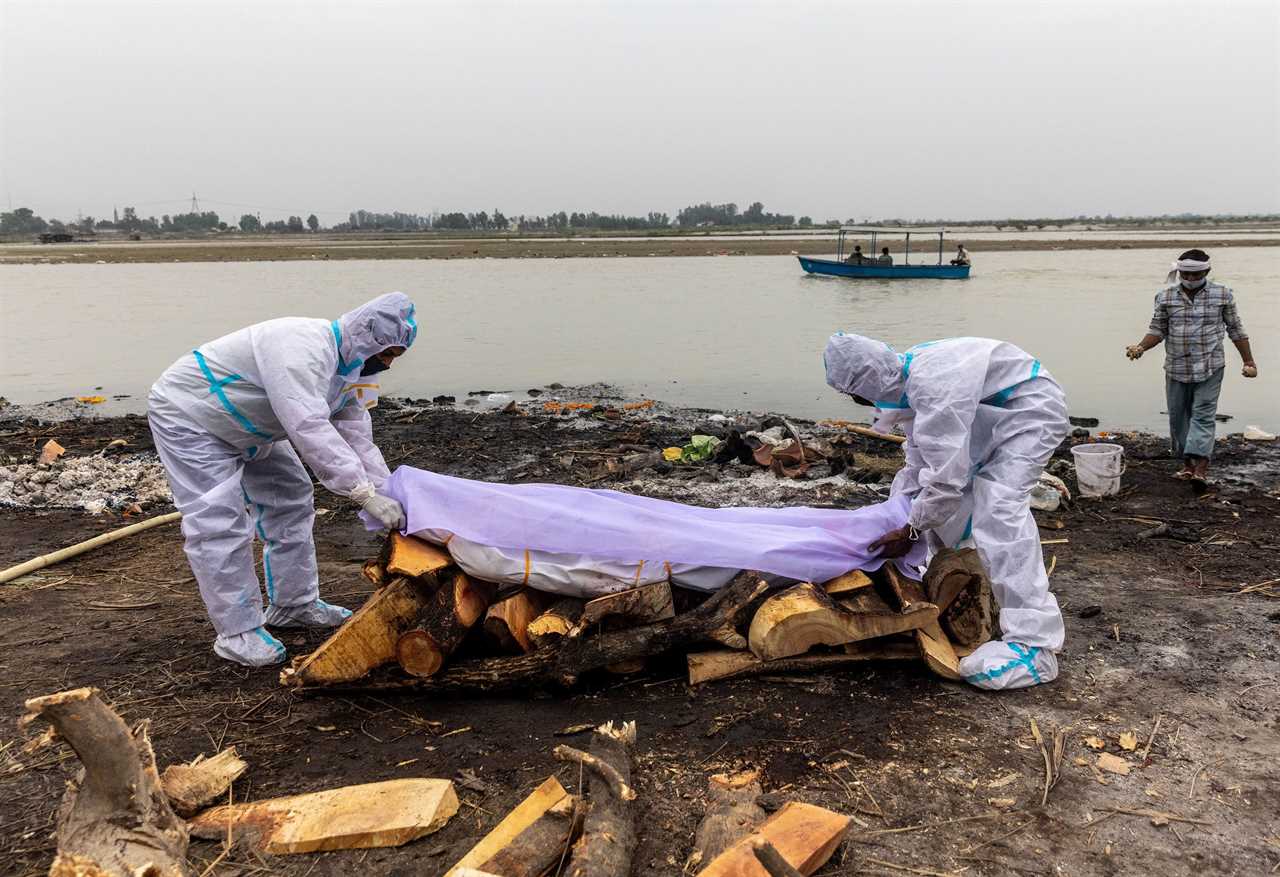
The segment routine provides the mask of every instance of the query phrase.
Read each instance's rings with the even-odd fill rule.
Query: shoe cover
[[[214,652],[224,659],[252,667],[262,667],[282,663],[288,657],[283,643],[270,635],[262,626],[249,631],[230,636],[217,636],[214,645]]]
[[[1023,688],[1054,681],[1058,674],[1058,663],[1052,651],[1041,647],[1031,647],[1010,641],[995,640],[985,643],[960,661],[960,673],[968,683],[982,689],[995,690]]]
[[[351,610],[330,604],[318,599],[312,602],[293,606],[270,605],[265,614],[265,624],[276,627],[333,627],[341,624],[352,615]]]

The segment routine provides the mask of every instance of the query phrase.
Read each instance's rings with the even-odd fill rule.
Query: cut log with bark
[[[577,636],[597,625],[605,618],[619,616],[636,623],[649,623],[672,618],[675,614],[670,582],[663,581],[630,589],[590,600],[586,604],[581,615],[570,636]]]
[[[736,631],[743,624],[754,599],[769,588],[757,572],[744,572],[697,607],[674,618],[648,625],[569,639],[558,649],[538,650],[523,656],[452,662],[435,676],[352,686],[312,688],[315,693],[339,693],[408,690],[448,692],[453,691],[502,691],[542,684],[570,685],[584,673],[629,659],[654,655],[703,642],[723,642],[731,634],[742,639]]]
[[[386,540],[378,561],[388,576],[421,577],[439,571],[452,564],[452,559],[445,549],[423,540],[393,531]]]
[[[460,645],[471,629],[484,615],[496,590],[493,584],[472,579],[461,571],[455,571],[435,592],[430,600],[422,607],[410,628],[399,636],[396,646],[396,657],[401,667],[409,674],[420,677],[431,677],[440,670],[448,656]]]
[[[186,861],[189,831],[181,819],[175,814],[160,782],[145,720],[131,730],[114,710],[102,701],[96,688],[82,688],[27,700],[23,726],[42,718],[50,724],[56,733],[41,740],[65,739],[84,766],[83,775],[69,784],[57,820],[57,851],[50,874],[104,877],[134,877],[139,874],[160,877],[186,877],[192,873]]]
[[[363,577],[377,587],[383,587],[389,582],[389,578],[385,569],[377,559],[370,559],[363,564],[362,569],[362,573]]]
[[[616,725],[609,721],[593,732],[589,754],[560,745],[553,751],[557,759],[579,763],[586,769],[588,777],[585,796],[588,808],[581,836],[573,848],[566,873],[578,877],[616,877],[630,874],[637,839],[632,808],[635,793],[630,784],[632,760],[631,752],[636,740],[636,726],[633,721]]]
[[[761,839],[768,841],[788,865],[804,875],[811,875],[827,861],[842,841],[851,821],[849,817],[812,805],[792,801],[783,806],[753,833],[742,839],[712,861],[698,873],[698,877],[770,877],[770,873],[758,860],[754,852],[757,841]]]
[[[835,597],[870,587],[873,583],[871,578],[864,572],[860,570],[853,570],[828,581],[822,585],[823,590],[830,596]]]
[[[748,636],[751,651],[762,660],[769,661],[802,654],[816,645],[838,645],[889,635],[919,628],[937,619],[937,608],[927,603],[911,607],[908,612],[871,614],[852,611],[836,603],[824,590],[808,583],[802,583],[770,597],[762,604],[752,620]],[[854,600],[865,599],[860,595],[871,593],[869,588],[855,593]]]
[[[536,590],[524,588],[514,594],[489,606],[482,624],[485,637],[499,652],[509,654],[521,654],[531,652],[534,647],[528,633],[529,626],[541,613],[546,604],[546,597]]]
[[[934,556],[924,577],[923,583],[925,598],[939,606],[940,613],[939,624],[957,646],[970,650],[991,639],[997,612],[988,579],[975,549],[945,549]]]
[[[169,765],[161,775],[163,789],[175,811],[181,816],[190,817],[204,808],[224,798],[232,783],[244,773],[248,766],[246,762],[240,758],[236,747],[232,746],[209,758],[202,756],[187,764]]]
[[[959,671],[959,659],[948,637],[936,620],[921,628],[913,631],[919,650],[920,656],[935,674],[957,682],[961,677]],[[892,563],[886,563],[884,569],[896,588],[910,605],[918,605],[926,600],[922,584],[903,576],[899,576]]]
[[[480,870],[501,877],[539,877],[550,872],[565,856],[573,841],[577,839],[583,827],[585,812],[575,796],[567,795],[521,832],[497,853],[480,866]]]
[[[562,806],[565,801],[571,798],[555,776],[550,776],[509,813],[465,855],[446,872],[444,877],[459,877],[468,869],[477,869],[497,856],[519,838],[525,831],[539,822],[551,809]]]
[[[300,686],[334,685],[358,680],[374,669],[396,659],[396,645],[401,634],[412,626],[421,608],[431,596],[423,581],[401,577],[393,580],[370,596],[363,606],[312,653],[294,661],[293,666],[281,672],[281,684]]]
[[[753,676],[771,673],[817,672],[881,660],[916,660],[919,656],[918,649],[914,642],[901,642],[890,638],[849,643],[843,652],[806,654],[768,661],[761,660],[749,651],[723,650],[690,653],[687,657],[690,685],[725,679]]]
[[[756,802],[762,792],[758,771],[749,770],[731,774],[716,774],[709,778],[706,812],[695,833],[694,848],[688,864],[694,868],[704,862],[710,862],[734,844],[751,833],[766,820],[767,814]]]
[[[529,624],[527,630],[528,638],[535,648],[544,648],[555,647],[574,628],[581,616],[586,603],[579,598],[563,597],[557,599]]]
[[[397,846],[438,831],[456,812],[459,805],[452,781],[441,779],[409,778],[357,785],[249,803],[226,805],[206,810],[190,822],[191,834],[199,838],[244,840],[260,852],[282,854]]]

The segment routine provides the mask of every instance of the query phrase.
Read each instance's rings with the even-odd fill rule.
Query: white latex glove
[[[405,525],[405,517],[403,509],[400,503],[392,498],[375,494],[362,503],[363,509],[385,527],[391,530],[402,530]]]

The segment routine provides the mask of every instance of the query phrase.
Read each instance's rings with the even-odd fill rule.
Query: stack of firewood
[[[923,659],[939,676],[958,679],[958,659],[989,638],[995,613],[989,587],[973,550],[937,554],[922,583],[901,575],[890,563],[871,574],[855,570],[823,584],[803,583],[772,590],[759,574],[745,571],[711,597],[661,583],[634,588],[587,601],[547,594],[525,587],[507,589],[467,576],[440,547],[394,533],[363,573],[379,587],[360,610],[319,647],[281,673],[285,685],[313,688],[353,685],[441,690],[502,690],[547,683],[569,685],[589,671],[636,672],[647,657],[677,650],[686,651],[691,683],[766,672],[819,669],[870,660]],[[372,670],[394,663],[404,672],[376,681],[364,680]]]

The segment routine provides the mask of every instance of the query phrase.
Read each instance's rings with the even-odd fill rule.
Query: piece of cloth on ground
[[[807,508],[703,508],[608,490],[596,490],[549,484],[498,484],[461,479],[402,465],[387,480],[383,492],[399,501],[405,509],[408,533],[443,529],[476,543],[505,549],[532,550],[661,565],[668,563],[736,570],[749,569],[805,581],[822,582],[854,569],[877,570],[883,562],[869,545],[886,532],[905,526],[911,503],[906,496],[854,510]],[[924,562],[924,546],[917,543],[901,565],[916,568]],[[377,530],[379,525],[366,517],[366,526]]]

